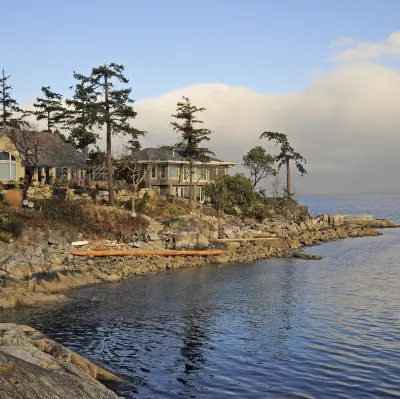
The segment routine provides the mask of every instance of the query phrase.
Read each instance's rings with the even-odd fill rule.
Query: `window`
[[[170,180],[171,179],[178,179],[179,177],[179,167],[175,165],[170,165],[168,171]]]
[[[155,179],[156,177],[156,166],[152,166],[151,171],[151,178]]]
[[[226,167],[218,167],[217,170],[217,174],[218,178],[220,176],[225,176],[226,174]]]
[[[162,165],[161,167],[160,174],[162,179],[165,179],[167,176],[167,167],[166,165]]]
[[[195,170],[194,176],[194,180],[198,181],[201,180],[206,180],[206,169],[203,167],[197,167]]]
[[[16,180],[16,157],[12,154],[8,152],[0,152],[0,180]]]
[[[68,179],[68,168],[56,168],[56,179],[62,181],[67,181]]]

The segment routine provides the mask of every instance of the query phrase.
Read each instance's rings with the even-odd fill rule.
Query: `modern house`
[[[28,168],[34,168],[34,180],[42,184],[54,182],[56,180],[65,181],[85,179],[87,167],[84,157],[79,153],[75,149],[71,144],[65,142],[59,134],[50,132],[24,132],[4,127],[0,127],[0,182],[13,182],[23,180],[28,173]]]
[[[189,198],[189,183],[190,173],[189,162],[184,159],[173,147],[164,147],[155,148],[146,148],[140,151],[138,155],[140,162],[150,165],[149,169],[144,180],[144,184],[146,188],[155,188],[159,190],[160,194],[167,195],[174,195],[185,198]],[[226,175],[231,167],[235,166],[237,163],[224,161],[214,158],[209,158],[208,162],[195,162],[193,168],[192,179],[193,183],[196,187],[196,200],[201,202],[205,200],[204,190],[204,186],[208,183],[215,181],[217,177]]]

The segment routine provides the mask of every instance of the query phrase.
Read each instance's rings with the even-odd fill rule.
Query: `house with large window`
[[[34,180],[41,184],[49,184],[57,180],[64,181],[77,180],[81,180],[85,178],[87,168],[85,158],[70,144],[65,142],[59,134],[50,132],[22,132],[14,129],[10,130],[6,127],[0,127],[0,181],[4,183],[17,182],[23,180],[28,173],[30,168],[33,168]]]
[[[185,198],[189,198],[189,191],[190,171],[189,162],[179,155],[177,151],[172,147],[165,146],[157,148],[146,148],[140,151],[137,158],[142,162],[150,166],[144,180],[145,187],[158,189],[160,194],[177,196]],[[201,202],[205,200],[204,187],[207,183],[215,181],[217,177],[226,175],[231,167],[235,166],[237,163],[224,161],[210,157],[207,162],[194,162],[192,169],[192,181],[196,189],[196,200]]]

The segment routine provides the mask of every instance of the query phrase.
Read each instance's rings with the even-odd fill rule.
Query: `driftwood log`
[[[261,238],[232,238],[220,239],[216,239],[215,242],[243,242],[262,241],[276,240],[279,238],[277,237],[267,237]]]
[[[94,250],[89,250],[87,251],[76,251],[70,252],[71,255],[76,256],[92,256],[96,257],[117,256],[218,256],[223,254],[223,251],[219,250],[100,250],[102,251]]]

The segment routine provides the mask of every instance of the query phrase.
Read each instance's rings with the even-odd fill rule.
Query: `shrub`
[[[9,237],[5,234],[7,233],[0,233],[0,241],[6,243],[6,244],[10,244],[10,242],[11,242]]]
[[[43,205],[42,209],[44,215],[47,219],[61,221],[74,225],[87,225],[88,222],[81,204],[77,201],[65,201],[58,199],[52,199],[48,200],[44,200],[42,203]]]
[[[168,204],[165,208],[165,215],[168,216],[173,217],[177,217],[185,215],[187,212],[181,205],[170,203],[172,204]]]
[[[16,183],[6,183],[8,184],[4,184],[4,188],[7,190],[14,190],[16,187]]]
[[[4,195],[3,191],[0,191],[0,202],[3,202],[4,200]]]
[[[89,193],[90,196],[94,203],[95,202],[96,202],[99,192],[97,189],[92,189]]]
[[[53,197],[60,200],[65,200],[67,195],[67,188],[58,187],[56,186],[53,190]]]
[[[87,192],[88,191],[84,188],[75,188],[74,190],[74,194],[79,195],[81,195]]]
[[[11,217],[7,219],[0,219],[0,230],[4,232],[10,233],[15,237],[17,238],[21,236],[23,232],[24,228],[24,220],[13,217]]]
[[[14,207],[22,207],[22,202],[23,200],[21,192],[20,192],[16,190],[9,190],[8,192],[7,190],[4,196],[4,200],[9,206]]]

